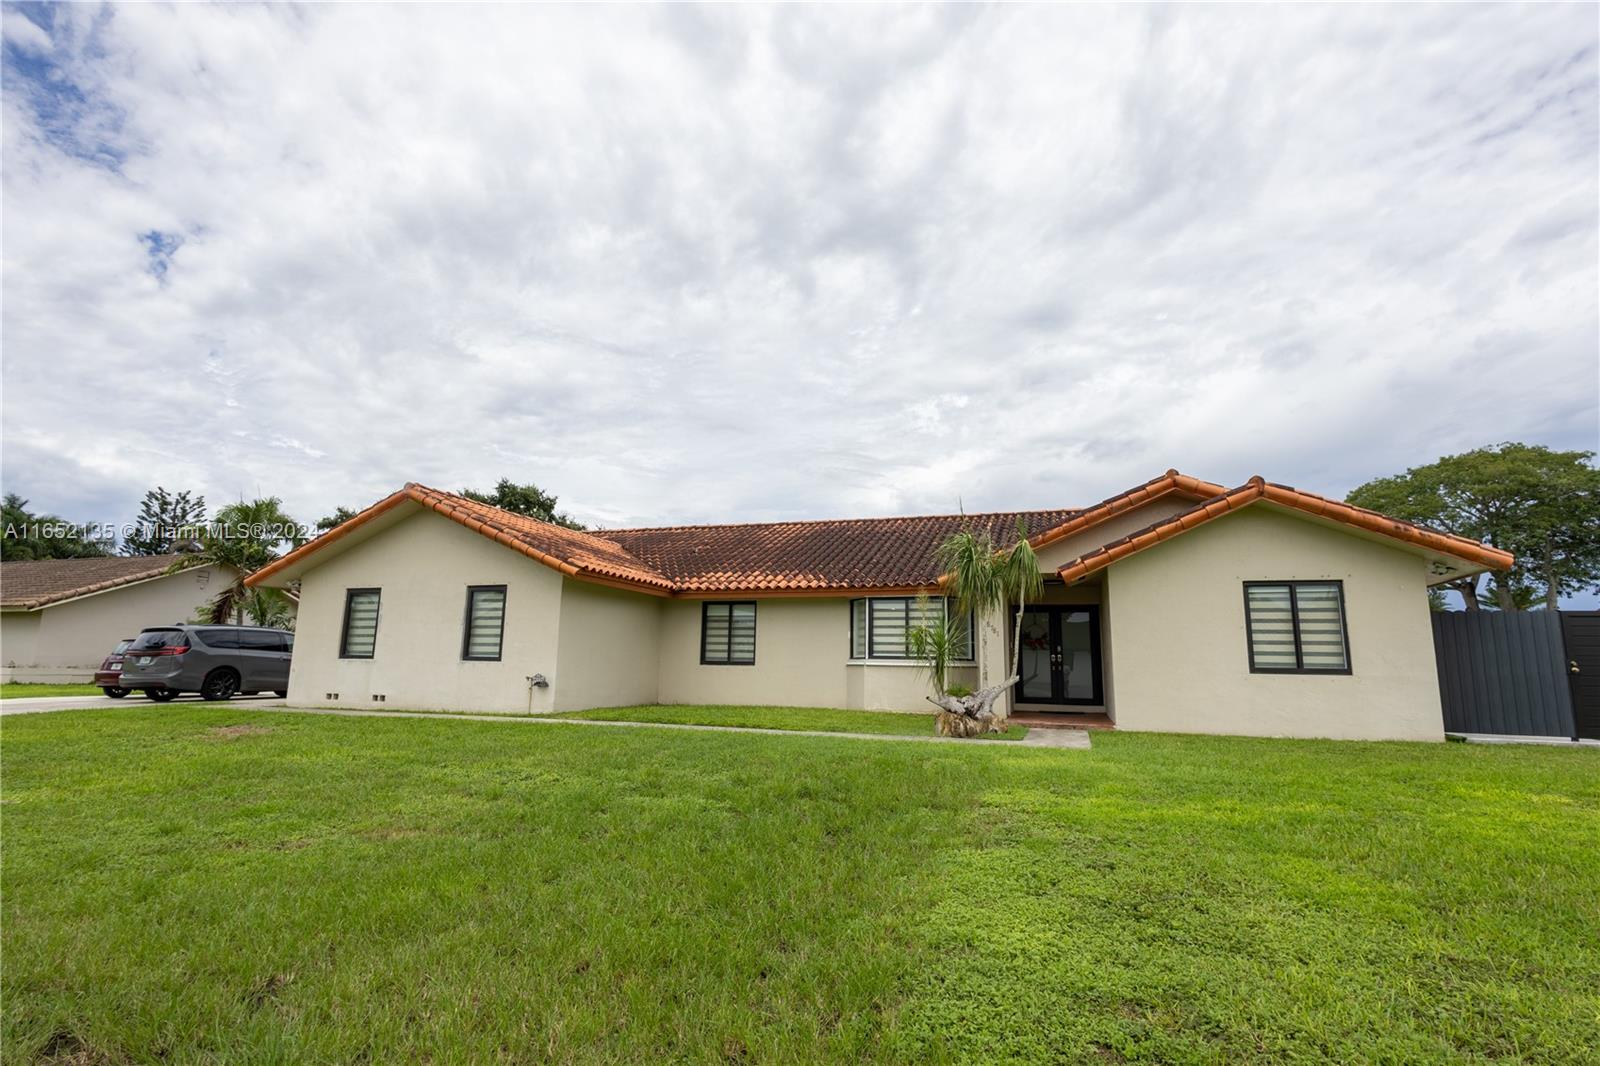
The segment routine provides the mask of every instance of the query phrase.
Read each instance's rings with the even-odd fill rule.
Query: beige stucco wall
[[[664,703],[767,705],[915,711],[933,710],[924,697],[930,692],[925,673],[909,665],[880,663],[853,664],[849,661],[850,627],[849,598],[766,598],[757,601],[756,662],[749,666],[700,664],[701,602],[682,600],[664,602],[661,607],[660,676],[659,699]],[[972,685],[976,680],[976,668],[964,666],[953,673],[951,681]]]
[[[1114,655],[1115,715],[1118,729],[1360,739],[1442,740],[1443,734],[1423,561],[1419,556],[1257,504],[1221,518],[1110,566],[1106,572],[1107,619],[1103,634]],[[1351,675],[1274,675],[1249,672],[1242,585],[1245,580],[1337,579],[1343,582],[1352,671]]]
[[[5,612],[0,618],[0,678],[6,681],[35,682],[89,682],[98,666],[120,639],[134,637],[142,628],[187,622],[225,586],[227,570],[217,566],[204,566],[113,589],[30,612]]]
[[[558,573],[446,518],[420,510],[376,535],[303,574],[295,653],[291,672],[290,701],[297,704],[371,707],[373,693],[386,695],[385,708],[448,709],[549,712],[562,685],[558,665],[563,579]],[[507,585],[502,657],[499,662],[463,662],[461,654],[467,587],[494,584]],[[380,612],[374,657],[368,661],[338,658],[346,589],[381,587]],[[544,673],[551,687],[530,691],[526,677]]]
[[[557,660],[554,709],[568,710],[656,703],[658,698],[659,640],[663,602],[660,598],[564,579],[560,607],[560,642]]]

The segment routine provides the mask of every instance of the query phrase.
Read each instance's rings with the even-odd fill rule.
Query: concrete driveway
[[[166,704],[156,703],[139,695],[131,695],[122,699],[113,699],[103,696],[45,697],[0,700],[0,716],[69,710],[106,709],[171,706],[176,704],[201,702],[199,696],[185,694]],[[285,700],[273,696],[237,696],[230,703],[255,707],[267,707],[284,706]]]

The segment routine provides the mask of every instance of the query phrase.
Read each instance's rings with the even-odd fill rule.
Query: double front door
[[[1025,703],[1076,705],[1103,705],[1103,695],[1100,666],[1100,640],[1099,609],[1097,605],[1031,605],[1024,608],[1018,654],[1018,701]]]

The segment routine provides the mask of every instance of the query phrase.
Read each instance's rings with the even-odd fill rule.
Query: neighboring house
[[[539,712],[655,702],[926,710],[927,679],[906,653],[906,629],[917,622],[920,595],[939,592],[934,546],[963,525],[986,529],[1003,545],[1023,522],[1047,579],[1043,602],[1028,605],[1020,655],[1011,650],[1010,614],[967,621],[972,658],[952,679],[972,686],[1003,679],[1014,661],[1023,674],[1014,709],[1109,715],[1120,729],[1359,738],[1442,739],[1442,725],[1426,589],[1456,576],[1511,565],[1508,553],[1255,478],[1231,489],[1171,472],[1089,509],[582,532],[564,529],[413,483],[255,574],[248,583],[285,587],[297,581],[301,598],[290,697],[294,703]]]
[[[161,555],[0,562],[0,681],[90,683],[96,668],[120,639],[135,636],[142,628],[185,622],[234,578],[231,570],[211,564],[173,573],[167,571],[181,556]]]

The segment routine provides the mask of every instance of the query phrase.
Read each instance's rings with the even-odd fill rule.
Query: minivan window
[[[247,629],[239,631],[242,647],[247,650],[256,650],[278,652],[288,651],[283,633],[267,630],[251,630]]]
[[[199,629],[195,631],[197,635],[205,645],[211,648],[220,649],[236,649],[240,647],[239,630],[231,628],[216,628],[214,629]]]
[[[158,649],[168,647],[175,647],[184,645],[184,635],[182,629],[167,629],[147,630],[143,632],[134,640],[129,649],[134,651]]]

